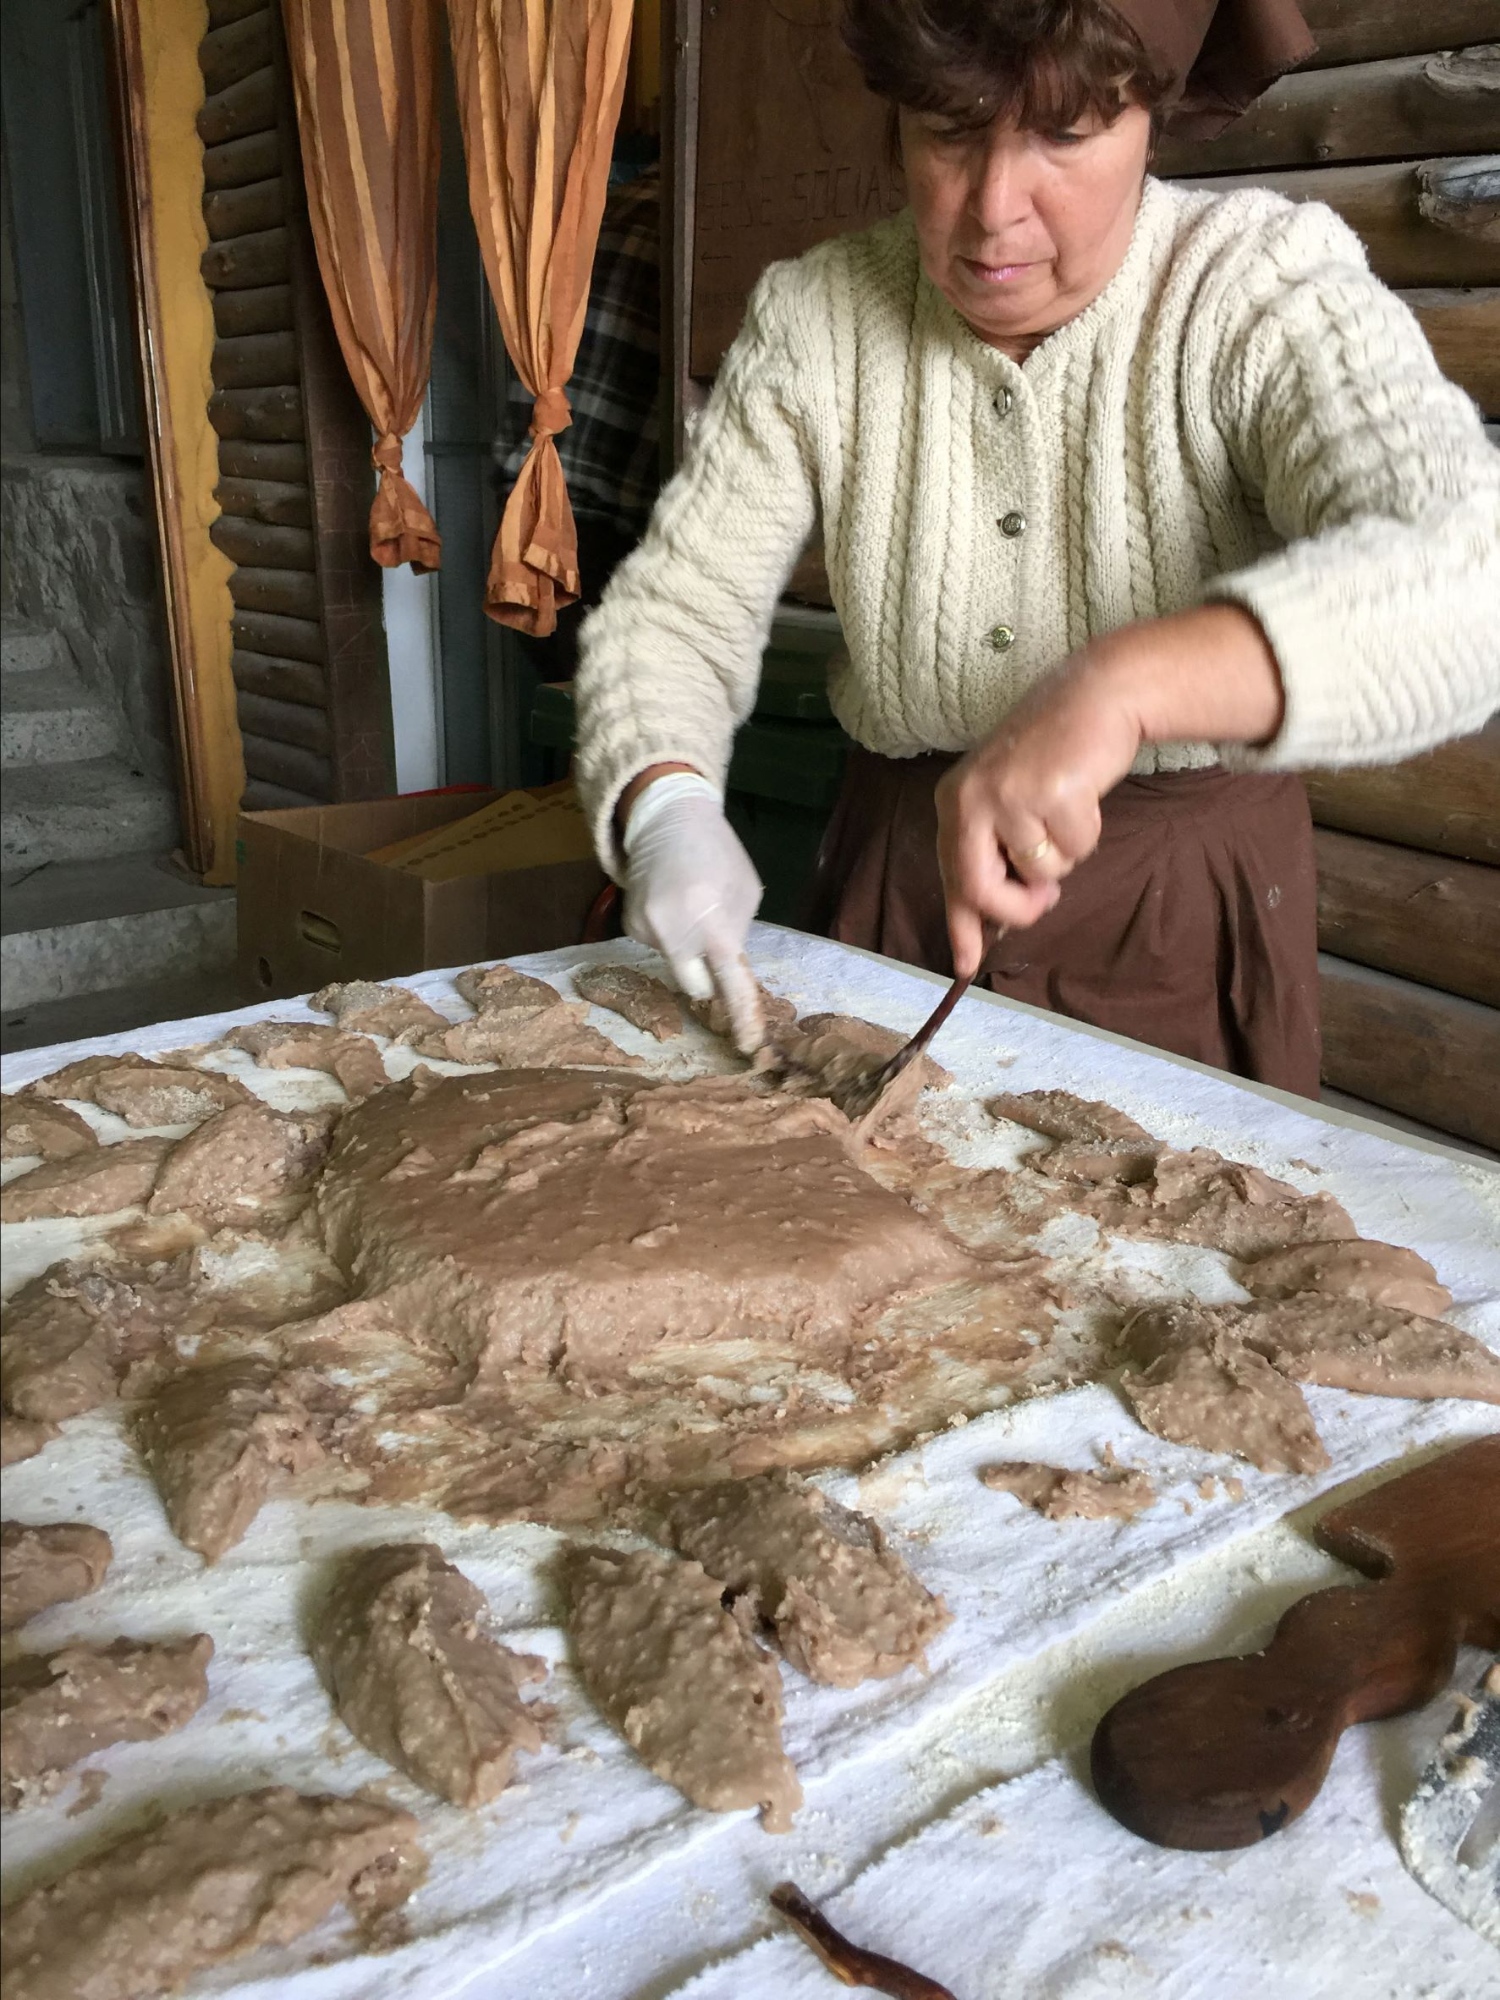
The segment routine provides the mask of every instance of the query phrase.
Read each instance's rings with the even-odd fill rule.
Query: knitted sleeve
[[[762,275],[679,470],[658,499],[646,537],[615,572],[598,607],[583,624],[575,692],[578,729],[575,774],[601,859],[612,869],[617,859],[610,821],[620,790],[647,764],[669,761],[689,762],[722,786],[734,731],[753,707],[774,608],[815,520],[816,496],[808,422],[801,410],[813,372],[798,356],[808,272],[796,263],[772,266]]]
[[[1277,658],[1285,690],[1285,720],[1275,740],[1258,750],[1226,745],[1225,761],[1239,768],[1287,768],[1395,761],[1479,727],[1500,704],[1500,459],[1469,400],[1443,377],[1408,307],[1371,275],[1357,237],[1320,203],[1261,213],[1261,228],[1245,231],[1199,299],[1217,322],[1210,401],[1240,477],[1262,495],[1268,521],[1287,547],[1206,587],[1205,597],[1241,603],[1257,617]]]

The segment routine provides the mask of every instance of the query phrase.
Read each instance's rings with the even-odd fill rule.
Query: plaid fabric
[[[660,174],[655,165],[608,195],[593,267],[586,316],[573,375],[566,386],[574,421],[555,439],[576,518],[605,521],[633,542],[643,531],[660,485],[658,416],[659,350]],[[532,398],[514,375],[509,385],[505,427],[494,444],[505,491],[513,485],[526,454]]]

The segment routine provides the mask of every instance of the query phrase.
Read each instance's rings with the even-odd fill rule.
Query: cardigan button
[[[999,624],[988,633],[988,642],[993,651],[1004,652],[1014,644],[1015,636],[1013,628],[1004,624]]]
[[[1012,539],[1022,536],[1026,527],[1026,518],[1023,512],[1016,510],[1008,511],[1000,520],[998,524],[1003,535]]]
[[[1010,388],[1002,387],[994,397],[994,406],[997,413],[1001,418],[1008,416],[1012,411],[1014,399]]]

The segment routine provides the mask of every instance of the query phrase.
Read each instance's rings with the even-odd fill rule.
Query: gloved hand
[[[717,787],[697,773],[674,772],[650,782],[632,804],[621,838],[626,859],[624,927],[628,935],[662,953],[684,993],[703,1002],[718,994],[730,1016],[735,1043],[744,1054],[752,1054],[764,1044],[764,1024],[758,985],[743,954],[746,935],[762,896],[762,885],[747,854],[726,819]]]

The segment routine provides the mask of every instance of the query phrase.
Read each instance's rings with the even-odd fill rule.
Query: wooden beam
[[[1328,956],[1320,959],[1324,1083],[1482,1145],[1500,1148],[1500,1022],[1500,1011]]]
[[[225,512],[211,530],[215,544],[237,564],[311,573],[314,567],[314,544],[311,532],[305,527],[278,526],[241,518]]]
[[[207,0],[207,17],[210,30],[216,30],[224,26],[265,10],[268,0]]]
[[[247,813],[317,806],[329,803],[326,799],[309,795],[257,779],[249,779],[245,787],[242,810]]]
[[[210,241],[217,242],[275,228],[284,220],[285,194],[282,177],[277,174],[256,182],[212,192],[205,197],[204,213]]]
[[[304,483],[221,477],[215,493],[224,515],[250,521],[261,521],[274,526],[305,528],[311,526],[311,499],[308,487]]]
[[[1500,142],[1500,46],[1485,45],[1465,50],[1296,73],[1283,78],[1223,134],[1212,141],[1163,140],[1157,150],[1155,171],[1165,176],[1325,164],[1336,161],[1371,161],[1480,152]]]
[[[197,120],[198,134],[205,148],[269,129],[275,122],[274,78],[272,69],[268,66],[254,72],[205,100]]]
[[[278,700],[241,688],[237,698],[237,709],[242,730],[269,740],[285,743],[326,755],[330,742],[330,727],[324,707]]]
[[[204,177],[206,189],[217,190],[251,184],[276,174],[280,169],[280,136],[273,130],[258,132],[204,149]]]
[[[287,278],[287,233],[285,227],[279,226],[212,243],[200,259],[204,283],[215,289],[257,288],[285,283]]]
[[[279,568],[250,567],[239,565],[230,578],[230,592],[236,607],[242,611],[273,614],[312,621],[319,617],[321,606],[317,577],[311,572]]]
[[[1459,158],[1382,165],[1335,167],[1192,179],[1183,184],[1222,194],[1242,187],[1265,187],[1296,200],[1320,200],[1335,209],[1363,241],[1376,275],[1392,286],[1500,285],[1500,232],[1484,235],[1500,192],[1500,156],[1478,160]],[[1474,221],[1473,229],[1459,226],[1465,217]]]
[[[236,689],[279,701],[319,707],[326,707],[326,678],[321,667],[305,661],[281,659],[245,650],[236,650],[231,658]]]
[[[1485,415],[1500,418],[1500,288],[1457,289],[1411,289],[1400,294],[1420,322],[1443,372],[1473,397]]]
[[[213,393],[208,405],[209,421],[220,437],[225,439],[273,442],[298,442],[304,438],[301,389],[294,384],[250,389],[224,389]]]
[[[269,9],[263,6],[224,26],[212,28],[199,46],[199,62],[207,92],[214,95],[268,64],[271,56],[271,19]]]
[[[1495,0],[1302,0],[1302,12],[1319,45],[1304,68],[1323,67],[1454,48],[1495,39]]]
[[[242,732],[246,770],[250,777],[299,791],[327,803],[333,798],[333,771],[328,758],[294,745],[260,737],[247,730]]]
[[[222,338],[216,342],[212,360],[212,378],[216,388],[227,389],[267,388],[296,382],[298,374],[297,349],[294,332],[289,328],[281,331]]]
[[[1481,731],[1398,765],[1305,773],[1314,820],[1320,824],[1466,860],[1500,865],[1500,720],[1497,716]]]
[[[306,484],[308,474],[305,446],[300,442],[284,442],[241,439],[221,439],[219,447],[219,466],[224,477],[271,480]]]
[[[196,123],[205,95],[192,39],[183,33],[181,0],[108,0],[120,89],[120,121],[129,238],[165,623],[170,651],[184,844],[191,866],[211,884],[233,881],[237,817],[244,780],[230,666],[229,562],[212,544],[209,530],[216,513],[216,439],[206,417],[214,327],[210,302],[198,268],[203,245],[201,148]]]
[[[295,316],[290,285],[282,283],[262,287],[214,293],[213,306],[216,332],[223,338],[235,338],[254,334],[287,331],[293,329]]]
[[[1324,951],[1493,1006],[1500,1006],[1500,870],[1328,829],[1316,829],[1319,943]]]
[[[232,620],[235,648],[267,656],[322,665],[326,657],[321,624],[304,618],[237,609]]]

